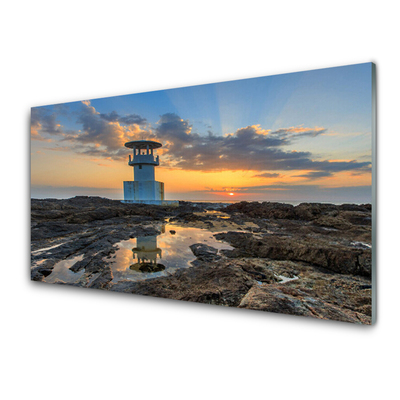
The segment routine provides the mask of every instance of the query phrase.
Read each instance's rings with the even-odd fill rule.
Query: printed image
[[[375,318],[373,267],[374,199],[374,64],[367,63],[354,65],[286,74],[36,107],[31,108],[31,279],[50,284],[65,285],[188,301],[361,324],[372,324]]]

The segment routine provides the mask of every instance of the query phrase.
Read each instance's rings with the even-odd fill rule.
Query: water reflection
[[[124,279],[138,281],[163,276],[167,276],[175,273],[178,269],[190,267],[195,258],[189,246],[195,243],[204,243],[209,245],[218,249],[233,249],[228,244],[221,241],[217,241],[211,232],[205,229],[186,227],[168,223],[160,226],[162,234],[155,236],[144,236],[122,241],[117,244],[118,248],[110,265],[113,272],[113,282],[117,282]]]
[[[147,236],[143,237],[137,237],[137,247],[132,249],[134,259],[137,259],[137,262],[131,265],[128,269],[137,271],[150,273],[157,272],[165,270],[165,266],[161,264],[157,263],[157,255],[161,260],[162,256],[162,250],[157,247],[157,236]]]
[[[196,243],[202,243],[207,244],[219,250],[224,249],[233,249],[227,243],[216,240],[212,233],[206,229],[179,226],[172,223],[159,225],[160,235],[142,236],[122,241],[116,244],[117,250],[112,258],[104,258],[103,262],[108,264],[112,270],[114,282],[125,280],[139,281],[174,274],[178,269],[190,267],[195,258],[189,246]],[[52,273],[45,278],[46,283],[54,283],[59,280],[69,283],[78,282],[85,272],[84,268],[78,272],[71,271],[70,267],[83,259],[84,255],[70,257],[55,264]],[[35,265],[39,265],[47,259],[37,260]]]
[[[70,271],[70,267],[74,265],[77,262],[83,260],[83,255],[71,257],[65,260],[60,261],[55,264],[53,270],[49,276],[45,277],[44,281],[48,283],[54,283],[58,281],[62,281],[68,283],[72,283],[77,282],[84,272],[84,270],[77,272]]]

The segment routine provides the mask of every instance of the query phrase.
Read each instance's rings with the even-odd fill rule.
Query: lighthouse
[[[143,140],[126,142],[124,146],[133,150],[133,154],[129,156],[128,165],[133,167],[134,181],[123,181],[124,193],[124,202],[129,203],[138,203],[162,205],[179,205],[179,201],[168,201],[164,200],[164,183],[155,180],[155,167],[160,165],[159,156],[155,156],[155,149],[162,147],[161,143],[155,141]]]

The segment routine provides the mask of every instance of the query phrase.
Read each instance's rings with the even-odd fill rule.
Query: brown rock
[[[321,319],[336,320],[345,322],[360,323],[370,323],[370,319],[364,315],[349,310],[345,310],[318,299],[312,297],[306,292],[282,285],[276,284],[274,285],[254,285],[239,304],[239,308],[244,308],[279,313],[303,316],[313,317]]]

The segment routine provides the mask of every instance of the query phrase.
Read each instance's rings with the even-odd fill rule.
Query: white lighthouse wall
[[[155,181],[155,170],[154,165],[146,164],[140,164],[138,165],[134,165],[134,181]]]
[[[164,200],[164,183],[155,181],[138,181],[124,181],[124,201],[157,201]]]
[[[132,181],[125,181],[123,182],[124,196],[124,200],[127,201],[131,201],[135,199],[134,196],[134,182]]]

